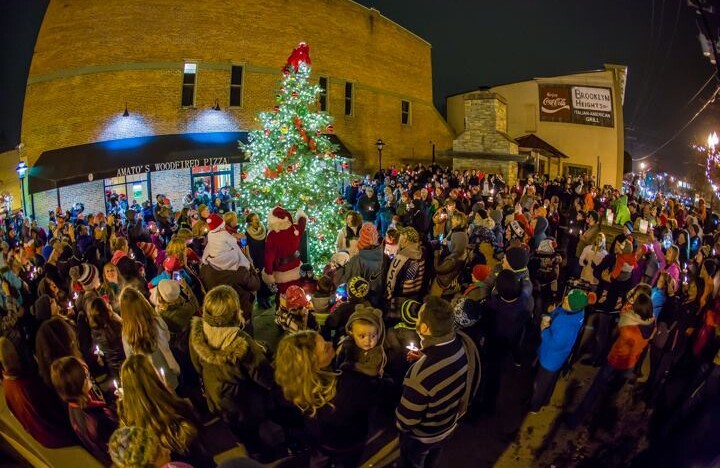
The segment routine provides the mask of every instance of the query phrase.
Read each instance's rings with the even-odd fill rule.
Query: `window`
[[[565,176],[577,177],[584,175],[590,176],[592,173],[592,166],[586,166],[576,165],[564,164],[564,172]]]
[[[353,107],[353,98],[354,90],[353,83],[349,82],[345,82],[345,110],[344,112],[345,116],[352,116],[354,111]]]
[[[243,66],[239,66],[233,65],[231,68],[230,98],[229,105],[233,107],[238,107],[242,106],[242,96],[243,74]]]
[[[222,187],[228,186],[232,187],[234,183],[231,163],[222,165],[206,166],[201,166],[193,167],[191,171],[191,179],[193,195],[197,197],[197,193],[202,191],[207,192],[210,196],[218,193]]]
[[[193,107],[195,104],[195,89],[197,70],[197,63],[185,63],[184,66],[183,80],[182,97],[182,101],[181,105],[184,107]]]
[[[410,125],[411,121],[411,115],[410,117],[411,109],[411,105],[409,101],[402,100],[401,103],[401,123],[404,125]]]
[[[327,111],[327,104],[328,82],[328,78],[320,76],[319,79],[319,86],[321,89],[319,97],[319,111]]]
[[[137,175],[122,176],[104,179],[106,212],[118,214],[128,209],[134,201],[140,204],[150,199],[149,186],[147,173],[135,174]]]

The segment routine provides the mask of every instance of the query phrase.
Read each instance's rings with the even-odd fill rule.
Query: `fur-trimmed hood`
[[[198,317],[193,317],[191,322],[190,337],[190,343],[200,360],[211,365],[222,366],[235,364],[242,360],[248,352],[251,344],[247,341],[245,333],[239,327],[235,327],[235,336],[228,339],[228,328],[212,327],[204,327],[204,321]],[[207,337],[206,330],[217,333],[217,336]],[[216,347],[211,344],[211,341],[216,341],[222,343],[220,346]]]

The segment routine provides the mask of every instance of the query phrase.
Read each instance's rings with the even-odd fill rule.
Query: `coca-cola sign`
[[[614,122],[612,104],[612,93],[611,88],[565,85],[539,85],[540,121],[568,123],[609,127],[614,127]]]

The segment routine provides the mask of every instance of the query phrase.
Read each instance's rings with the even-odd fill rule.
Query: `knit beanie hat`
[[[164,260],[163,265],[164,271],[171,273],[180,270],[182,266],[179,259],[175,255],[171,255]]]
[[[217,231],[224,227],[225,225],[224,221],[222,217],[216,214],[212,214],[207,218],[207,222],[209,230],[213,232]]]
[[[420,307],[421,309],[422,304],[415,300],[409,299],[404,301],[401,305],[400,310],[401,318],[404,324],[410,328],[415,329],[417,323]]]
[[[490,268],[486,265],[482,264],[478,264],[473,267],[472,272],[472,277],[473,281],[478,282],[484,282],[490,274]]]
[[[110,438],[108,445],[108,450],[114,466],[120,468],[124,468],[148,466],[154,466],[159,455],[160,443],[156,436],[151,431],[141,427],[135,426],[125,426],[117,429]]]
[[[495,288],[501,298],[506,301],[512,301],[518,298],[521,292],[519,281],[514,272],[511,270],[503,269],[498,275]]]
[[[176,301],[180,295],[180,287],[178,282],[174,280],[166,279],[162,279],[158,284],[158,292],[165,302],[170,304]]]
[[[570,307],[571,311],[578,312],[584,310],[587,305],[595,303],[595,293],[588,293],[580,289],[573,289],[567,294],[568,303]]]
[[[408,242],[415,243],[419,243],[420,237],[416,229],[412,227],[406,227],[398,230],[400,236],[404,236]]]
[[[154,244],[146,242],[137,242],[136,244],[142,251],[146,258],[153,259],[157,255],[158,249]]]
[[[95,283],[95,282],[99,280],[99,272],[95,265],[84,263],[79,266],[73,266],[70,270],[70,277],[81,285],[84,290],[90,290]]]
[[[529,262],[529,251],[522,247],[511,247],[506,251],[505,256],[510,267],[514,272],[517,272],[526,269]]]
[[[369,291],[369,285],[368,281],[363,278],[359,276],[353,276],[348,282],[348,294],[350,298],[361,299],[365,298]]]
[[[378,243],[378,233],[376,227],[371,223],[367,222],[362,224],[359,234],[359,239],[357,243],[357,248],[361,250],[370,247],[375,247]]]
[[[296,285],[291,285],[281,297],[281,302],[285,308],[290,309],[299,309],[307,306],[308,301],[305,292],[301,287]]]

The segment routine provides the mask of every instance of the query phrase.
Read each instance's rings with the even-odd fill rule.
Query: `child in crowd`
[[[317,282],[317,289],[311,296],[311,300],[315,314],[327,314],[330,308],[332,298],[334,291],[334,287],[331,279],[323,274]]]
[[[292,285],[287,290],[280,298],[280,304],[275,313],[275,322],[284,332],[291,333],[304,330],[318,330],[317,322],[313,315],[308,308],[310,298],[300,286]]]
[[[347,335],[340,342],[336,356],[336,367],[341,370],[350,369],[372,377],[382,377],[387,360],[384,348],[384,326],[381,310],[372,307],[360,305],[356,307],[355,311],[350,317],[345,327]]]
[[[452,302],[455,325],[459,328],[467,328],[477,323],[481,318],[483,305],[491,290],[491,286],[487,282],[490,275],[490,269],[487,265],[479,264],[473,267],[471,275],[472,282],[466,289],[463,294]]]
[[[350,279],[346,285],[339,285],[338,290],[345,289],[347,293],[347,301],[339,300],[331,309],[330,314],[325,323],[322,333],[325,339],[337,344],[345,332],[345,326],[358,305],[369,305],[370,303],[366,298],[369,291],[369,283],[363,278],[359,276],[355,276]]]
[[[399,248],[399,238],[400,234],[397,229],[393,228],[387,230],[384,240],[384,254],[391,259],[393,259],[397,253]]]
[[[534,384],[530,412],[535,413],[548,403],[552,394],[560,372],[571,352],[584,320],[584,310],[587,305],[595,302],[595,295],[579,289],[571,289],[563,299],[562,304],[556,308],[548,315],[543,315],[541,325],[541,343],[538,351],[539,365]]]

